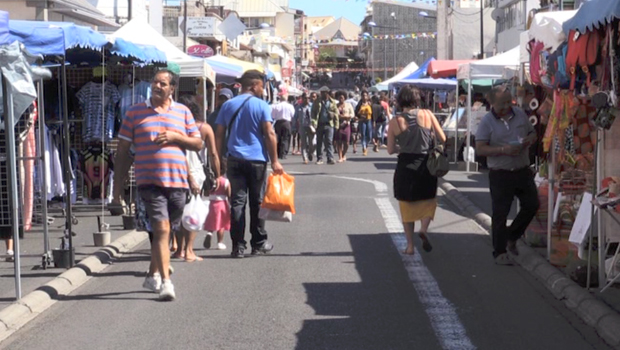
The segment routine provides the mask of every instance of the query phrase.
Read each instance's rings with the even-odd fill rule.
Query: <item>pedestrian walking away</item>
[[[272,106],[272,117],[275,123],[274,127],[277,138],[277,151],[278,159],[285,159],[289,152],[290,143],[292,128],[291,124],[295,111],[294,106],[288,102],[288,96],[281,91],[278,96],[278,103]]]
[[[228,101],[223,105],[217,120],[216,139],[219,152],[227,145],[227,172],[231,188],[231,223],[230,234],[232,242],[232,249],[231,256],[235,258],[243,258],[247,247],[245,239],[246,215],[245,210],[248,200],[250,208],[250,226],[252,255],[267,253],[273,249],[273,245],[269,242],[264,220],[260,219],[258,215],[264,192],[268,162],[270,161],[273,172],[277,174],[283,174],[282,165],[278,162],[276,137],[272,124],[271,107],[262,99],[265,75],[256,70],[249,70],[244,73],[240,79],[242,94]],[[226,138],[226,131],[230,135]]]
[[[398,153],[398,160],[393,181],[394,197],[398,200],[407,243],[404,254],[414,254],[414,243],[415,221],[421,221],[421,227],[419,233],[423,249],[428,252],[433,249],[428,237],[428,230],[430,223],[434,218],[437,205],[436,195],[437,191],[437,178],[429,173],[427,166],[427,162],[430,151],[434,146],[433,132],[439,141],[445,142],[445,135],[433,113],[420,108],[421,102],[419,89],[406,86],[399,91],[397,102],[403,112],[390,121],[388,132],[388,154]]]
[[[384,131],[382,125],[387,121],[386,112],[383,106],[380,101],[378,96],[374,95],[371,99],[372,117],[372,134],[373,152],[378,152],[381,140],[381,135]]]
[[[482,118],[476,134],[476,151],[478,155],[487,157],[487,164],[489,168],[489,183],[492,205],[492,227],[493,255],[497,264],[504,265],[513,265],[509,252],[513,256],[519,255],[516,243],[523,234],[539,208],[539,203],[537,190],[534,180],[534,174],[530,167],[529,150],[530,146],[534,144],[537,138],[536,132],[525,112],[519,108],[512,105],[512,96],[509,90],[504,86],[496,86],[488,94],[487,99],[492,106],[491,111]],[[507,219],[515,197],[519,198],[520,210],[511,225],[507,228]]]
[[[230,213],[230,203],[231,189],[229,180],[225,176],[225,167],[222,167],[222,176],[218,177],[217,182],[217,188],[211,191],[209,195],[209,212],[204,225],[204,230],[207,231],[203,245],[205,249],[210,249],[212,236],[214,232],[217,234],[217,250],[225,250],[226,246],[223,241],[225,231],[230,231],[231,214]]]
[[[324,145],[328,164],[335,164],[333,152],[333,140],[335,131],[339,126],[339,114],[337,105],[337,101],[330,96],[330,89],[326,86],[324,86],[319,89],[321,95],[319,100],[314,102],[312,106],[312,124],[316,131],[317,143],[316,148],[317,160],[317,164],[323,164],[323,147]]]
[[[131,163],[130,148],[133,144],[135,152],[135,173],[138,193],[145,205],[153,232],[152,257],[162,280],[159,290],[159,299],[168,301],[175,299],[176,295],[169,274],[169,265],[170,261],[169,242],[171,227],[180,221],[188,193],[188,171],[185,150],[200,151],[204,145],[193,116],[187,107],[171,100],[177,85],[177,77],[173,72],[164,69],[156,73],[151,86],[152,91],[150,99],[131,107],[123,120],[119,133],[119,140],[115,162],[118,167],[114,175],[114,183],[123,184]],[[121,198],[121,186],[115,186],[114,198]]]
[[[312,127],[311,116],[311,106],[307,94],[303,93],[301,97],[301,102],[296,109],[295,119],[299,126],[300,144],[302,159],[304,164],[308,164],[308,161],[313,161],[315,129]]]

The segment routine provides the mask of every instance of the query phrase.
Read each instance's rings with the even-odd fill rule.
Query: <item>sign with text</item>
[[[206,45],[194,45],[187,48],[187,54],[191,56],[205,58],[210,57],[214,55],[214,51],[210,46]]]
[[[213,17],[187,17],[187,36],[191,38],[203,38],[214,37],[218,34],[221,34],[217,30],[217,19]]]

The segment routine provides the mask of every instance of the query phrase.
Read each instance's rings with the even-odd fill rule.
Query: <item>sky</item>
[[[289,0],[289,7],[295,9],[303,10],[307,16],[333,16],[337,19],[343,16],[352,22],[359,25],[365,17],[366,7],[368,4],[368,0]]]

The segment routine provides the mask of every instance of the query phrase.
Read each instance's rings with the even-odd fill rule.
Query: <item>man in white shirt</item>
[[[278,103],[272,106],[272,117],[275,123],[274,126],[277,138],[277,153],[279,159],[286,159],[286,155],[288,154],[291,134],[291,122],[295,113],[295,109],[293,105],[287,102],[286,90],[281,90],[278,95]]]

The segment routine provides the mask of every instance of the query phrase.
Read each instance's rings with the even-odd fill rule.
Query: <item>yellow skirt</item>
[[[437,203],[436,198],[431,199],[416,201],[399,201],[400,210],[403,223],[415,222],[425,218],[429,218],[434,219]]]

